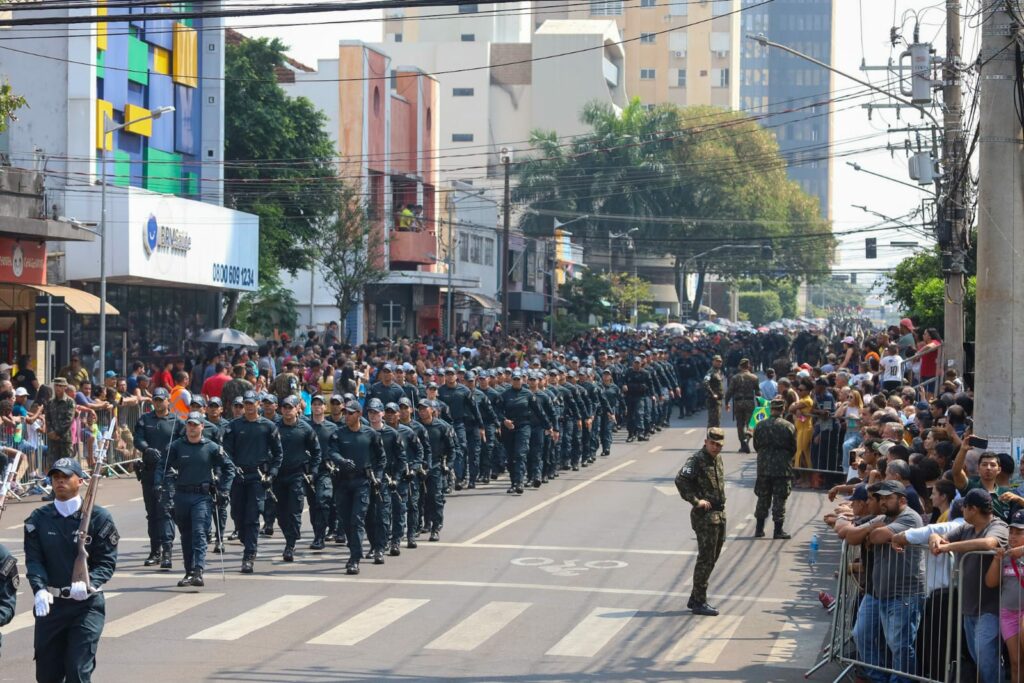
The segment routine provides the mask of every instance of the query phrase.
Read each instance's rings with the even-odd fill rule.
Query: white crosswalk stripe
[[[428,602],[426,599],[409,599],[389,598],[369,608],[363,612],[309,641],[308,644],[327,645],[355,645],[405,616]]]
[[[682,637],[661,659],[666,662],[712,664],[716,662],[742,621],[742,616],[722,615],[716,618],[704,618],[691,628],[688,628]]]
[[[595,655],[619,633],[629,622],[638,610],[599,607],[594,610],[549,650],[545,654],[555,656],[590,657]]]
[[[33,626],[35,621],[33,609],[29,609],[17,615],[5,626],[0,628],[0,634],[7,636],[16,632]],[[114,592],[104,592],[105,599],[108,600],[118,597],[122,593]]]
[[[130,614],[107,624],[104,628],[103,637],[110,638],[118,638],[176,616],[192,608],[196,607],[223,596],[221,593],[190,593],[176,595],[168,599]]]
[[[304,595],[283,595],[233,618],[189,636],[188,639],[199,640],[216,640],[233,641],[255,631],[266,627],[324,598],[326,596]]]
[[[490,602],[427,645],[425,649],[461,651],[471,651],[495,635],[530,607],[532,603],[514,602]]]

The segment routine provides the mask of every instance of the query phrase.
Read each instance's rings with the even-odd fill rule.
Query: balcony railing
[[[437,244],[435,234],[430,231],[411,231],[391,230],[389,237],[389,249],[391,269],[399,270],[412,268],[422,265],[433,265],[437,259]]]

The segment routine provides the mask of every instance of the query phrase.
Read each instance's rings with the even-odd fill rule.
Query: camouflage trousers
[[[737,433],[740,443],[743,444],[750,438],[748,432],[749,423],[754,411],[754,402],[752,401],[738,399],[733,401],[733,408],[734,416],[736,421]]]
[[[695,602],[706,602],[709,579],[722,549],[726,535],[726,517],[724,512],[706,512],[695,508],[691,513],[691,524],[696,535],[698,544],[698,554],[694,569],[691,596]]]
[[[707,426],[708,428],[720,426],[721,412],[721,401],[708,400],[707,405]]]
[[[762,520],[767,518],[770,508],[774,522],[781,524],[784,520],[786,502],[792,490],[792,478],[785,476],[758,476],[755,481],[754,492],[757,497],[755,512],[755,518]]]

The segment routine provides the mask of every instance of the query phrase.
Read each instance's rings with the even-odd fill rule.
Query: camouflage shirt
[[[757,477],[769,476],[792,477],[792,461],[797,449],[794,425],[783,418],[770,417],[756,425],[753,435],[753,443],[757,456]]]
[[[741,371],[733,376],[730,380],[728,390],[724,401],[744,402],[753,403],[755,396],[760,394],[759,384],[757,376],[750,372],[746,371]]]
[[[694,506],[702,499],[710,502],[714,511],[724,511],[725,501],[725,481],[723,464],[721,458],[710,454],[702,447],[699,451],[689,458],[676,476],[675,485],[682,498]]]
[[[66,396],[52,398],[45,404],[44,413],[49,438],[53,439],[55,434],[59,440],[71,441],[71,430],[75,415],[75,405],[74,400]]]
[[[301,397],[301,385],[298,376],[292,373],[285,372],[278,375],[270,386],[270,390],[277,398],[280,403],[290,395]]]
[[[703,385],[708,394],[709,400],[720,400],[723,395],[723,374],[721,370],[713,367],[707,373],[703,380]]]

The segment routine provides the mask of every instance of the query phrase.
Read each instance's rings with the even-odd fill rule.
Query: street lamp
[[[873,176],[888,180],[892,182],[907,186],[926,193],[934,195],[936,193],[926,186],[908,183],[864,168],[857,162],[848,161],[845,163],[856,171],[866,173]]]
[[[111,120],[105,110],[102,115],[103,133],[101,140],[100,172],[101,184],[101,218],[99,235],[100,239],[100,308],[99,313],[100,339],[99,376],[102,383],[105,375],[106,331],[106,251],[107,217],[106,198],[107,194],[106,165],[106,156],[107,136],[137,123],[158,119],[165,114],[175,112],[175,106],[164,106],[150,112],[146,115],[123,123],[117,124]]]
[[[608,257],[608,273],[610,274],[613,268],[612,240],[614,239],[629,238],[629,244],[632,245],[631,235],[638,231],[639,227],[634,227],[620,234],[609,232],[608,237],[608,248],[609,252]]]
[[[556,339],[556,334],[555,330],[557,315],[557,250],[558,246],[557,241],[557,236],[554,232],[561,228],[572,223],[590,218],[590,215],[583,215],[572,219],[563,223],[559,223],[557,219],[554,219],[554,227],[552,239],[552,262],[550,274],[550,290],[551,290],[549,331],[550,343],[553,349]]]

